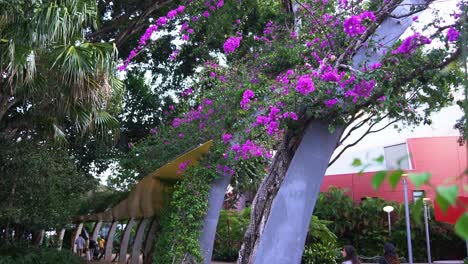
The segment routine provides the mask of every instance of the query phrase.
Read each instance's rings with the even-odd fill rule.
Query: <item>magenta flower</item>
[[[159,26],[163,25],[167,23],[167,18],[163,16],[163,17],[158,18],[157,23],[158,27]]]
[[[150,131],[151,134],[153,135],[157,134],[157,128],[152,128]]]
[[[362,34],[366,31],[367,28],[361,23],[365,20],[370,20],[371,22],[375,22],[375,15],[372,13],[374,12],[366,11],[356,16],[352,16],[346,19],[343,23],[343,27],[346,34],[352,37]]]
[[[255,94],[252,90],[248,89],[243,93],[243,98],[240,103],[241,107],[243,110],[247,110],[249,108],[251,99],[255,96]]]
[[[325,103],[326,107],[330,108],[334,106],[334,105],[338,103],[338,99],[334,98],[332,99],[326,100]]]
[[[168,12],[166,16],[168,17],[166,18],[173,19],[175,18],[177,14],[177,10],[172,10]]]
[[[298,117],[296,113],[294,112],[289,112],[289,117],[293,120],[298,120]]]
[[[190,163],[190,160],[188,160],[188,161],[180,163],[179,166],[179,171],[178,169],[177,174],[181,174],[182,173],[186,170]]]
[[[206,18],[210,17],[210,13],[208,11],[204,11],[202,14],[202,16]]]
[[[431,40],[428,38],[419,34],[420,33],[415,33],[414,35],[407,37],[397,49],[392,51],[392,54],[408,54],[413,53],[416,49],[422,45],[431,43]]]
[[[304,95],[306,95],[314,91],[315,89],[315,87],[312,79],[310,75],[301,75],[298,80],[296,86],[296,90],[300,93]]]
[[[233,53],[240,45],[240,41],[242,40],[242,37],[240,37],[230,36],[226,41],[223,46],[225,54]]]
[[[226,144],[231,140],[233,139],[233,136],[230,134],[223,134],[222,137],[223,142]]]
[[[183,13],[185,9],[185,6],[181,6],[183,5],[180,6],[175,10],[179,13]]]
[[[447,40],[450,42],[456,42],[458,40],[460,33],[459,31],[452,27],[450,27],[447,33]]]

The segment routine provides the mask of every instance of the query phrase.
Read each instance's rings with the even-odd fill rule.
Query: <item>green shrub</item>
[[[318,243],[312,243],[306,246],[303,254],[302,263],[305,264],[336,264],[337,254],[339,254],[339,249],[336,249],[336,244]]]
[[[337,264],[336,260],[340,252],[340,248],[337,243],[337,236],[326,226],[332,223],[332,222],[324,220],[320,220],[317,216],[312,216],[309,227],[309,231],[307,236],[305,249],[303,254],[302,263],[307,264]]]
[[[247,208],[240,212],[227,210],[221,210],[220,217],[218,223],[215,241],[213,251],[213,259],[221,261],[237,261],[238,253],[242,244],[244,234],[248,226],[250,219],[250,208]]]
[[[83,259],[73,254],[71,251],[67,250],[58,251],[57,249],[49,248],[38,248],[27,246],[2,246],[0,249],[0,264],[55,264],[59,263],[76,264],[80,264],[84,263]]]

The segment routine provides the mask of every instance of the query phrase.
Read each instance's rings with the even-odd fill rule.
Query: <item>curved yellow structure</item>
[[[127,198],[122,201],[113,207],[103,212],[99,213],[78,216],[74,218],[74,222],[110,222],[131,219],[139,219],[151,217],[159,214],[161,210],[170,197],[174,183],[182,178],[182,174],[179,167],[181,163],[190,161],[190,165],[196,164],[201,157],[207,153],[213,142],[209,141],[185,153],[148,175],[138,182]]]

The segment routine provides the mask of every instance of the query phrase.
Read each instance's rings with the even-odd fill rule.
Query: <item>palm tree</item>
[[[116,119],[106,112],[111,98],[122,91],[122,84],[116,77],[115,68],[117,56],[115,45],[108,43],[91,43],[86,40],[85,33],[96,26],[97,16],[96,0],[31,0],[27,1],[13,0],[6,2],[0,0],[0,129],[6,127],[7,119],[17,121],[25,111],[33,112],[36,119],[44,126],[54,130],[56,136],[64,135],[63,126],[65,120],[72,123],[77,129],[83,132],[98,128],[104,129],[117,124]]]

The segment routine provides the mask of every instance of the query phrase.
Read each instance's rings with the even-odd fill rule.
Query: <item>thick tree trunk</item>
[[[273,201],[283,181],[292,159],[301,141],[305,131],[304,126],[299,129],[294,131],[288,130],[285,134],[269,167],[269,172],[262,182],[252,203],[251,221],[244,237],[244,241],[239,254],[239,258],[237,263],[242,264],[252,263],[265,225],[268,219]]]

